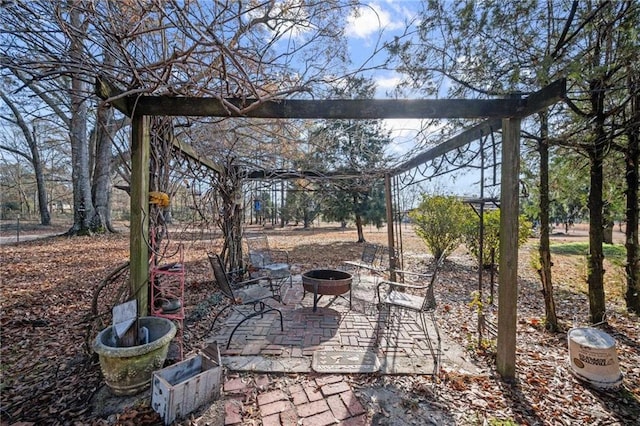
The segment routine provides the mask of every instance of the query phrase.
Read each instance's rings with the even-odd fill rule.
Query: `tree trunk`
[[[355,215],[355,222],[357,230],[358,239],[357,241],[358,243],[362,243],[366,242],[366,240],[364,236],[363,227],[363,223],[361,215],[357,212]]]
[[[548,136],[548,120],[547,112],[545,111],[539,114],[541,122],[540,126],[542,139],[538,147],[540,158],[540,198],[539,202],[540,214],[540,235],[539,258],[541,267],[538,271],[541,281],[545,307],[545,326],[548,331],[557,331],[558,326],[553,290],[551,268],[552,264],[551,259],[549,233],[550,232],[549,223],[549,148],[547,136]]]
[[[626,172],[626,217],[625,244],[627,256],[626,275],[627,280],[626,303],[628,311],[640,314],[640,255],[638,227],[639,223],[639,207],[640,203],[639,196],[640,168],[640,92],[639,81],[634,73],[629,72],[629,90],[632,94],[631,101],[631,125],[627,128],[628,146],[625,154]]]
[[[94,227],[99,231],[109,230],[110,232],[114,231],[111,224],[110,203],[111,184],[110,167],[112,145],[113,121],[113,109],[100,104],[98,108],[96,116],[96,125],[93,133],[96,147],[95,152],[95,163],[93,176],[92,195],[92,200],[95,207],[95,214],[92,220]]]
[[[242,204],[242,186],[241,179],[236,170],[232,165],[228,165],[226,175],[218,175],[218,189],[222,204],[221,208],[222,214],[219,224],[223,233],[225,243],[220,254],[222,258],[228,266],[230,270],[236,270],[243,267],[242,234],[242,219],[243,215]]]
[[[114,231],[111,221],[111,201],[110,197],[112,188],[111,173],[112,142],[115,134],[119,127],[114,121],[114,113],[113,108],[100,104],[97,109],[96,116],[96,122],[94,130],[95,152],[95,163],[93,172],[92,198],[96,211],[94,218],[94,222],[100,230]],[[103,63],[106,69],[112,68],[114,64],[114,59],[109,50],[105,48],[103,51]]]
[[[590,165],[590,189],[588,202],[589,212],[589,231],[588,280],[590,315],[591,323],[598,323],[604,321],[606,312],[603,280],[604,276],[603,259],[604,222],[603,217],[603,159],[606,152],[607,139],[604,128],[605,117],[604,112],[604,93],[602,81],[596,80],[591,83],[591,101],[594,114],[594,140],[593,145],[589,151]]]
[[[19,127],[23,134],[29,148],[30,156],[25,152],[4,147],[3,148],[23,157],[28,160],[33,167],[36,181],[38,203],[41,225],[47,226],[51,224],[51,219],[48,204],[47,195],[44,177],[44,166],[41,161],[40,150],[38,144],[38,136],[35,126],[31,132],[20,111],[10,98],[5,95],[3,91],[0,91],[0,97],[11,110]]]
[[[590,178],[591,186],[589,196],[589,218],[590,222],[589,233],[588,277],[587,277],[589,293],[590,317],[592,323],[597,323],[604,320],[605,312],[605,301],[603,281],[604,274],[603,261],[604,257],[603,252],[603,241],[604,237],[602,209],[602,178],[603,174],[602,167],[602,159],[592,153],[591,158],[591,167]]]
[[[308,207],[305,206],[303,212],[303,228],[305,229],[309,229],[313,220],[311,212],[309,211]]]
[[[44,174],[44,166],[41,161],[40,152],[37,142],[37,137],[35,127],[31,138],[27,137],[27,141],[30,149],[31,157],[31,161],[34,171],[36,182],[38,205],[41,225],[47,226],[51,225],[51,219],[48,207],[47,195]]]
[[[357,240],[358,243],[363,243],[367,241],[364,236],[363,227],[363,222],[362,217],[360,213],[361,209],[361,203],[358,194],[353,194],[353,200],[355,219],[355,224],[356,226],[358,239]]]
[[[47,226],[51,225],[51,219],[48,207],[47,195],[45,183],[43,165],[40,159],[39,152],[36,146],[34,151],[32,149],[33,164],[36,182],[40,219],[41,225]]]
[[[613,234],[614,222],[608,219],[604,221],[603,238],[603,242],[606,244],[613,244]]]
[[[90,234],[92,230],[90,224],[94,214],[94,208],[92,203],[89,162],[89,149],[86,130],[87,114],[87,106],[85,100],[85,84],[79,71],[71,72],[71,86],[70,93],[71,107],[70,134],[72,161],[72,176],[74,211],[74,219],[72,228],[67,232],[72,235],[83,235]],[[71,63],[82,63],[82,41],[77,34],[73,34],[71,38],[70,53]],[[79,29],[83,28],[81,13],[78,7],[71,7],[70,14],[71,27]]]

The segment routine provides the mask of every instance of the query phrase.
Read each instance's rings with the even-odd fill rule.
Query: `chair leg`
[[[262,318],[264,314],[272,311],[276,311],[279,314],[280,320],[281,331],[283,331],[283,319],[281,311],[275,308],[269,307],[269,309],[258,311],[248,315],[239,322],[233,329],[229,337],[226,347],[228,349],[231,341],[234,334],[240,326],[246,321],[254,317],[259,316]]]
[[[440,372],[439,371],[441,359],[441,337],[439,331],[439,330],[434,312],[430,312],[429,314],[435,330],[436,331],[437,339],[437,368],[436,373]]]
[[[388,304],[387,307],[387,318],[386,320],[387,328],[389,328],[389,324],[391,320],[391,305]]]
[[[437,348],[434,348],[434,344],[428,331],[426,317],[427,313],[423,312],[419,313],[421,325],[423,329],[428,347],[433,359],[434,365],[434,377],[438,375],[439,369],[440,357],[441,345],[441,341],[439,332],[435,318],[432,313],[429,313],[435,329],[437,337]]]
[[[216,322],[222,313],[228,309],[233,307],[233,304],[229,304],[220,310],[216,315],[211,325],[205,334],[206,335],[210,333],[215,325]]]
[[[282,313],[279,309],[273,308],[271,309],[274,310],[279,314],[280,320],[281,332],[285,331],[284,330],[283,325],[283,318]]]

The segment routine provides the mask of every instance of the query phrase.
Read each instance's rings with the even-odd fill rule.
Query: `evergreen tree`
[[[374,223],[380,227],[384,213],[384,191],[380,190],[382,183],[385,147],[391,142],[389,133],[384,127],[381,120],[334,120],[325,123],[314,130],[310,137],[310,144],[314,148],[306,160],[323,170],[333,170],[333,179],[322,180],[322,191],[327,194],[323,200],[323,210],[325,217],[345,223],[348,218],[353,218],[357,228],[359,242],[365,242],[363,224]],[[343,84],[333,89],[338,98],[371,99],[375,92],[375,83],[364,78],[351,77],[344,80]]]

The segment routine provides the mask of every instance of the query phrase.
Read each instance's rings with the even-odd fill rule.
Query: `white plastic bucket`
[[[567,334],[571,372],[579,379],[587,382],[595,387],[603,389],[614,389],[619,387],[622,383],[623,378],[619,366],[616,350],[616,341],[612,336],[600,330],[590,327],[572,328]]]

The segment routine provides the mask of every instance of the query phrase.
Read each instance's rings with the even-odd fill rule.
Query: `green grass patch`
[[[584,256],[588,255],[589,245],[587,242],[575,242],[571,243],[551,244],[550,249],[552,254],[565,255],[573,255]],[[606,243],[603,247],[603,251],[606,258],[616,266],[624,266],[626,259],[626,250],[624,245],[616,244],[612,245]]]

